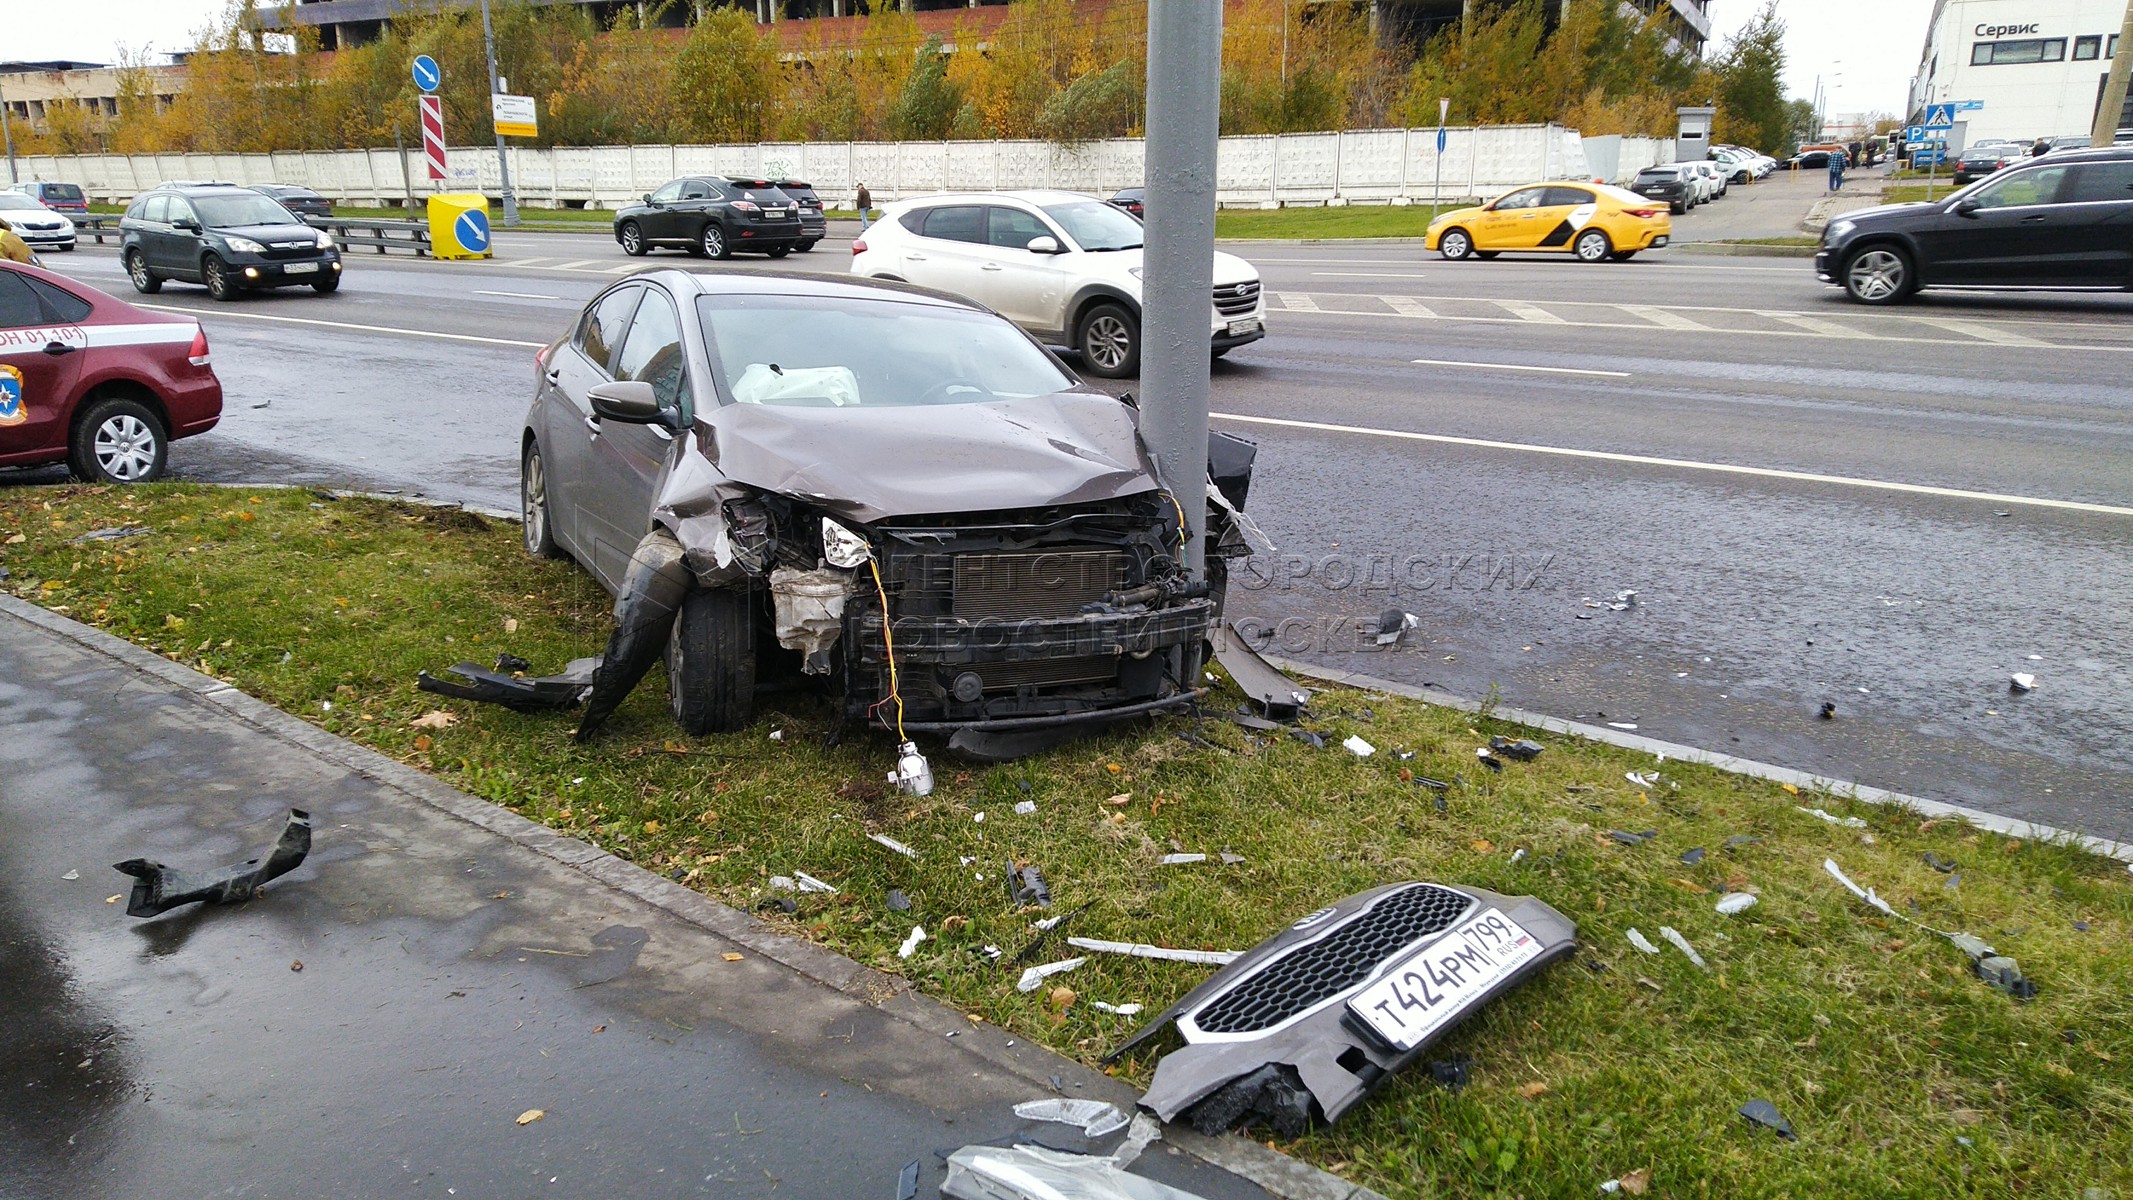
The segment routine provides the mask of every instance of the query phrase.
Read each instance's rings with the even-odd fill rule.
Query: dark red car
[[[25,466],[64,462],[84,481],[133,483],[154,480],[164,472],[170,441],[208,431],[220,420],[223,388],[211,367],[207,339],[197,320],[151,312],[41,268],[0,261],[0,466]]]

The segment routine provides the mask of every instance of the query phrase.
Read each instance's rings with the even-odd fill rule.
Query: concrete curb
[[[1710,766],[1736,774],[1872,804],[1896,806],[1931,817],[1952,818],[2007,837],[2069,843],[2096,855],[2133,863],[2133,843],[2123,843],[1924,798],[1613,729],[1503,706],[1488,706],[1489,717],[1622,748]],[[1471,713],[1481,713],[1483,703],[1438,691],[1287,658],[1268,656],[1268,662],[1291,674],[1368,691],[1383,693]]]
[[[312,755],[585,874],[590,879],[730,941],[818,983],[936,1036],[959,1033],[965,1050],[1031,1085],[1033,1097],[1050,1092],[1046,1075],[1060,1075],[1074,1089],[1115,1101],[1130,1110],[1135,1095],[1126,1084],[1050,1051],[1007,1036],[999,1027],[974,1025],[958,1010],[915,991],[907,982],[768,927],[751,916],[586,843],[463,792],[391,758],[330,733],[218,680],[116,637],[10,595],[0,594],[0,613],[70,641],[174,687]],[[1208,1139],[1182,1124],[1164,1128],[1163,1139],[1181,1151],[1248,1180],[1283,1200],[1385,1200],[1383,1196],[1238,1135]]]
[[[1749,243],[1704,242],[1683,242],[1671,244],[1669,248],[1682,253],[1718,256],[1812,258],[1816,253],[1816,247],[1760,245]]]

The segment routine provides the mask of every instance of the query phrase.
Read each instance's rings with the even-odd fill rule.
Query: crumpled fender
[[[594,678],[576,740],[586,742],[637,685],[655,661],[664,653],[674,620],[692,583],[680,541],[667,529],[655,528],[641,540],[631,556],[615,606],[616,625]]]
[[[217,904],[249,899],[266,883],[293,870],[302,863],[310,850],[312,829],[308,812],[292,808],[278,840],[267,855],[215,871],[193,872],[138,858],[114,864],[114,869],[135,878],[126,911],[130,917],[151,917],[183,904],[198,902]]]

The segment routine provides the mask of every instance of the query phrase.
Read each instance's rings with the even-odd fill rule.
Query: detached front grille
[[[1119,551],[1099,550],[957,555],[954,561],[952,616],[969,620],[1076,617],[1084,606],[1126,586],[1127,557]]]
[[[1192,1023],[1205,1033],[1234,1034],[1264,1031],[1363,982],[1391,956],[1421,940],[1449,929],[1474,903],[1469,896],[1434,884],[1418,884],[1389,894],[1331,934],[1267,964],[1191,1017]]]
[[[1257,280],[1244,283],[1219,286],[1213,289],[1213,299],[1216,310],[1226,317],[1247,316],[1257,307],[1262,286]]]

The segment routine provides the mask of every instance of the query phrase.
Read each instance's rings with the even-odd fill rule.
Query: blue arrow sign
[[[1926,112],[1925,126],[1930,129],[1947,129],[1952,128],[1954,121],[1955,105],[1943,103],[1929,106]]]
[[[1446,129],[1440,125],[1436,134],[1436,152],[1440,155],[1445,153],[1448,142],[1448,137]]]
[[[424,92],[434,92],[441,84],[441,68],[430,55],[417,55],[413,60],[411,72],[414,83]]]
[[[490,228],[486,213],[475,208],[462,213],[453,224],[454,237],[465,250],[478,253],[488,250],[490,239]]]

